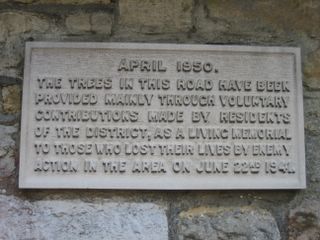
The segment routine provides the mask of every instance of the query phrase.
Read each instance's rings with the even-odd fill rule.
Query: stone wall
[[[0,0],[0,239],[166,239],[223,239],[255,239],[264,240],[279,239],[302,240],[320,240],[320,62],[320,0],[314,0],[151,0]],[[19,190],[17,186],[19,162],[19,130],[21,107],[21,86],[23,78],[24,45],[26,41],[52,41],[137,42],[223,44],[271,46],[299,46],[302,50],[304,93],[305,131],[307,171],[307,189],[299,191],[145,191],[75,190]]]

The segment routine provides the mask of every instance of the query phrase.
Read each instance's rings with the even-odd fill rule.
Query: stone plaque
[[[99,43],[53,43],[33,42],[26,45],[21,133],[19,188],[81,188],[104,189],[294,189],[305,188],[304,132],[300,52],[299,48],[270,47],[222,46],[159,44]]]

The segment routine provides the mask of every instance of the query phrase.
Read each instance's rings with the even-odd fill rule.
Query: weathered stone
[[[0,86],[5,86],[22,83],[22,80],[19,78],[15,78],[7,76],[1,76],[0,74]]]
[[[18,69],[17,70],[17,66],[22,65],[24,49],[25,42],[25,38],[27,38],[37,34],[43,34],[49,29],[50,25],[49,21],[41,16],[32,13],[26,12],[2,12],[0,15],[0,40],[1,46],[0,57],[0,75],[11,77],[21,76],[22,70]]]
[[[14,240],[23,239],[28,239],[31,234],[37,223],[32,222],[31,217],[33,213],[33,206],[29,202],[20,200],[16,198],[12,197],[8,197],[4,195],[0,195],[0,212],[1,216],[0,221],[0,239],[10,239]]]
[[[310,181],[315,182],[320,182],[320,166],[319,157],[320,151],[319,147],[320,137],[318,136],[306,136],[306,154],[307,158],[306,160],[307,172],[309,176]]]
[[[14,2],[21,3],[31,3],[35,1],[36,0],[10,0],[12,1],[8,0],[0,0],[0,3]]]
[[[163,208],[151,203],[112,203],[101,200],[97,200],[90,203],[77,200],[55,200],[37,201],[32,203],[20,200],[15,197],[0,195],[0,211],[1,215],[0,222],[0,239],[65,239],[134,239],[147,240],[151,239],[158,240],[163,240],[168,239],[168,229],[166,216]]]
[[[3,107],[3,111],[6,113],[15,113],[20,112],[21,108],[21,87],[18,85],[10,85],[12,86],[7,86],[2,88]]]
[[[96,14],[92,14],[91,18],[92,30],[93,31],[96,33],[101,34],[108,34],[108,36],[111,32],[112,23],[112,19],[110,15],[106,13],[94,13]]]
[[[5,42],[7,34],[5,24],[4,22],[0,21],[0,43],[3,42]]]
[[[196,13],[196,25],[197,33],[208,41],[217,40],[225,42],[267,42],[274,43],[281,38],[283,43],[285,38],[290,39],[289,33],[293,33],[302,32],[311,37],[319,36],[320,28],[319,24],[311,24],[320,21],[320,16],[319,12],[320,6],[319,2],[311,1],[313,0],[299,1],[284,0],[282,1],[252,1],[246,2],[234,0],[227,1],[211,0],[206,0],[204,6],[200,5],[201,11]]]
[[[31,13],[21,12],[5,12],[0,14],[0,26],[4,27],[1,31],[1,32],[2,37],[0,39],[6,39],[6,37],[18,34],[29,32],[31,31],[36,32],[43,32],[47,31],[50,25],[49,24],[46,20],[38,16]]]
[[[12,136],[14,134],[17,132],[17,128],[13,126],[6,126],[0,125],[0,137],[1,135],[0,144],[0,177],[7,177],[11,175],[15,169],[15,160],[14,156],[15,150],[15,142]]]
[[[310,55],[307,59],[306,63],[304,65],[304,73],[306,77],[305,84],[310,90],[320,90],[320,49],[316,50],[318,51],[313,52]]]
[[[66,25],[68,29],[71,33],[76,34],[82,33],[89,32],[91,31],[90,16],[90,14],[82,14],[78,13],[80,14],[75,14],[71,15],[66,18]]]
[[[109,4],[111,0],[0,0],[0,3],[9,2],[13,2],[29,4],[31,3],[38,4]]]
[[[218,21],[225,21],[229,23],[229,30],[232,30],[233,34],[240,32],[244,33],[269,31],[276,34],[279,30],[283,35],[284,32],[297,31],[297,30],[304,31],[311,35],[318,34],[319,26],[316,24],[307,24],[310,22],[320,22],[320,17],[319,12],[320,6],[319,2],[311,1],[313,0],[297,1],[286,0],[282,1],[253,1],[246,3],[234,0],[228,1],[223,1],[213,0],[208,3],[209,17],[217,20]]]
[[[309,180],[314,181],[320,181],[320,160],[319,162],[320,150],[319,146],[320,138],[320,92],[306,92],[304,98],[304,108],[305,130],[305,140],[306,162],[306,170],[308,174]]]
[[[320,135],[320,99],[318,98],[306,98],[308,99],[304,99],[304,109],[306,118],[305,119],[305,126],[306,134],[315,136]]]
[[[119,11],[120,13],[119,20],[121,27],[131,31],[136,32],[151,34],[160,33],[187,32],[191,30],[192,26],[192,18],[193,0],[179,0],[173,1],[169,0],[151,1],[137,0],[139,1],[131,0],[124,0],[119,2]]]
[[[41,3],[47,3],[64,4],[108,4],[112,1],[110,0],[39,0],[36,2]]]
[[[4,114],[0,113],[0,124],[5,125],[13,124],[15,122],[19,119],[17,115],[19,114]]]
[[[304,81],[304,85],[308,90],[313,91],[319,91],[320,89],[320,78],[305,78]]]
[[[68,30],[73,34],[84,34],[88,33],[93,32],[101,34],[110,34],[111,32],[112,20],[111,16],[107,13],[97,13],[91,14],[83,13],[77,13],[79,14],[74,14],[67,17],[66,20],[66,25]]]
[[[280,234],[275,220],[271,214],[265,210],[241,207],[243,208],[203,208],[199,207],[185,212],[180,213],[178,223],[178,239],[217,240],[242,240],[246,239],[273,240],[280,240]]]
[[[2,51],[0,53],[0,75],[2,75],[15,78],[18,77],[17,70],[17,66],[21,63],[23,59],[24,45],[19,37],[8,37],[10,38],[6,38],[6,42],[4,47]]]
[[[304,200],[302,204],[295,208],[290,210],[289,217],[288,234],[289,234],[288,240],[316,240],[320,239],[320,204],[319,200]]]

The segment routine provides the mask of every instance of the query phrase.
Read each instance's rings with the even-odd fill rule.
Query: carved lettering
[[[110,78],[70,78],[68,79],[70,86],[70,88],[73,89],[83,90],[86,89],[111,89],[112,87],[112,79]]]
[[[167,67],[164,66],[162,60],[143,60],[137,59],[131,60],[133,59],[127,60],[126,58],[122,58],[120,62],[118,67],[118,71],[130,71],[139,70],[142,72],[165,72],[167,71]]]

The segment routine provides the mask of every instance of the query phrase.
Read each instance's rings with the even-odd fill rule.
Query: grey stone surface
[[[289,235],[288,240],[316,240],[320,239],[320,204],[319,200],[315,199],[311,200],[310,199],[306,199],[298,206],[290,210],[289,217],[289,222],[288,229]]]
[[[319,136],[320,134],[320,99],[319,97],[320,95],[316,93],[306,95],[305,93],[304,105],[305,125],[305,129],[307,134],[311,136]]]
[[[4,114],[0,113],[0,124],[7,125],[11,125],[15,123],[19,118],[18,114]]]
[[[186,32],[190,31],[192,27],[192,18],[193,0],[178,0],[174,1],[168,0],[151,1],[137,0],[123,0],[119,2],[119,23],[121,27],[117,30],[120,32],[126,31],[150,34]]]
[[[192,209],[186,212],[180,213],[178,221],[179,222],[178,229],[178,239],[181,240],[256,240],[280,240],[280,234],[275,220],[271,214],[265,210],[242,207],[243,208],[200,208]]]
[[[50,26],[49,20],[44,18],[43,15],[40,15],[28,12],[16,11],[5,11],[0,13],[0,75],[10,77],[14,77],[21,76],[22,70],[19,68],[21,67],[24,55],[24,45],[25,39],[39,34],[44,35],[49,30]]]
[[[6,126],[0,125],[0,137],[1,135],[0,142],[0,177],[7,177],[11,175],[15,169],[15,140],[14,140],[12,135],[16,133],[18,131],[16,126]]]
[[[84,34],[92,32],[92,33],[109,35],[111,32],[112,22],[112,18],[110,14],[101,12],[97,12],[99,13],[88,14],[90,13],[78,13],[67,16],[66,21],[66,26],[68,30],[71,34]]]
[[[5,86],[17,84],[21,84],[22,82],[23,81],[19,78],[17,78],[6,76],[0,76],[0,86]]]
[[[21,200],[17,198],[13,197],[8,197],[4,195],[0,195],[0,211],[1,215],[0,220],[0,239],[3,240],[10,239],[14,240],[23,239],[31,239],[36,236],[32,233],[36,225],[36,223],[32,221],[33,210],[33,206],[29,202]]]
[[[91,30],[90,18],[90,14],[72,14],[66,18],[66,26],[70,33],[75,34],[83,33],[88,32]]]
[[[0,0],[0,3],[12,2],[28,4],[109,4],[110,2],[110,0]]]
[[[100,12],[91,15],[91,25],[92,23],[91,29],[94,33],[101,34],[105,34],[107,35],[111,34],[112,26],[112,18],[110,14]]]
[[[1,215],[0,222],[0,239],[20,240],[21,239],[52,239],[56,240],[73,239],[85,240],[86,239],[94,239],[132,240],[136,239],[143,240],[164,240],[168,238],[168,230],[167,221],[164,208],[154,204],[148,203],[117,203],[98,200],[89,203],[79,200],[44,200],[32,202],[22,200],[10,196],[0,195],[0,211]]]
[[[309,94],[305,94],[304,105],[305,126],[306,142],[306,162],[308,177],[310,181],[315,182],[320,182],[320,160],[319,162],[320,150],[319,146],[320,138],[320,94],[317,92],[313,92]]]
[[[320,71],[319,67],[320,63],[320,48],[318,48],[318,49],[310,54],[309,55],[307,58],[307,60],[304,69],[304,73],[306,77],[306,79],[305,83],[309,90],[315,91],[319,91],[320,89]]]
[[[2,88],[2,105],[4,113],[13,114],[19,112],[20,112],[21,108],[20,101],[21,103],[21,86],[19,85],[9,85],[11,86],[6,86]]]
[[[0,35],[0,42],[5,40],[8,37],[12,36],[33,31],[34,32],[42,32],[42,33],[48,30],[50,25],[46,20],[42,18],[35,14],[23,12],[13,11],[11,12],[5,12],[0,14],[0,24],[1,28]]]
[[[288,33],[297,32],[303,32],[314,37],[319,35],[319,26],[312,23],[320,20],[319,12],[320,4],[310,0],[300,1],[282,0],[284,1],[259,1],[245,2],[233,0],[227,1],[212,0],[210,1],[204,1],[205,5],[200,5],[200,9],[204,7],[203,14],[196,13],[196,27],[200,35],[206,39],[210,38],[223,39],[223,41],[233,40],[236,41],[243,41],[244,39],[248,42],[274,42],[283,39],[293,37]],[[311,18],[313,22],[309,22]]]

